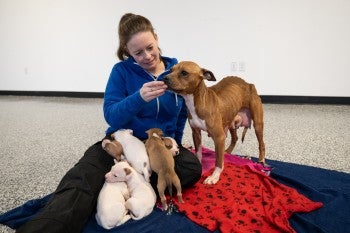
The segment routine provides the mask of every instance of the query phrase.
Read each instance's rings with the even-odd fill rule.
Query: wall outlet
[[[236,62],[231,62],[231,71],[236,72],[238,69],[238,63]]]
[[[240,61],[238,65],[238,68],[239,72],[245,72],[246,68],[246,66],[245,62],[241,61]]]

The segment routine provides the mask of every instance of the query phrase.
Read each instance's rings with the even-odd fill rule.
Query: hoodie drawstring
[[[176,105],[177,108],[178,106],[178,95],[179,94],[175,93]]]

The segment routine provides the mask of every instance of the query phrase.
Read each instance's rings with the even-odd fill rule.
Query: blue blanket
[[[275,179],[279,182],[295,189],[302,194],[314,201],[321,202],[325,205],[317,210],[310,213],[298,213],[293,215],[290,219],[290,225],[298,232],[319,232],[340,233],[349,232],[350,226],[350,219],[348,215],[350,212],[350,174],[307,166],[270,160],[266,161],[274,168],[271,173],[271,177]],[[139,221],[129,221],[121,226],[108,231],[97,225],[93,215],[86,225],[84,232],[111,232],[116,233],[128,231],[129,232],[164,232],[165,228],[169,233],[176,232],[194,232],[205,233],[210,231],[190,221],[185,215],[175,212],[171,216],[155,208],[152,214]],[[0,223],[15,229],[19,227],[38,212],[45,204],[51,196],[51,193],[43,198],[29,201],[21,206],[0,215]]]

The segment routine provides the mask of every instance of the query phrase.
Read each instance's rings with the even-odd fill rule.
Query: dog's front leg
[[[195,148],[196,155],[200,162],[202,162],[202,146],[201,129],[193,127],[191,127],[192,131],[192,136]]]
[[[212,137],[214,141],[215,146],[216,162],[216,166],[212,174],[204,180],[204,184],[216,184],[220,178],[221,172],[223,171],[224,167],[224,163],[225,143],[225,136],[224,132],[217,134],[216,136],[212,135]]]

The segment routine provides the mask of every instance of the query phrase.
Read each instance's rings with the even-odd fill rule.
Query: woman
[[[150,21],[145,17],[128,13],[121,18],[119,25],[119,47],[117,54],[121,61],[114,66],[106,87],[104,99],[104,115],[109,127],[106,132],[107,139],[116,130],[124,128],[132,129],[135,136],[142,140],[146,139],[146,130],[156,127],[162,129],[166,136],[174,137],[176,141],[180,145],[187,117],[187,113],[184,101],[180,96],[166,90],[167,86],[161,81],[163,77],[172,66],[177,63],[176,59],[161,56],[158,46],[158,38]],[[112,158],[102,149],[101,142],[97,142],[87,150],[80,160],[63,178],[53,196],[46,204],[42,211],[20,228],[17,232],[81,232],[86,222],[96,207],[97,198],[104,181],[104,176],[114,163]],[[175,169],[183,187],[191,186],[199,180],[201,173],[201,165],[193,153],[180,146],[180,152],[175,158]],[[157,182],[156,175],[152,173],[151,182],[154,188]]]

